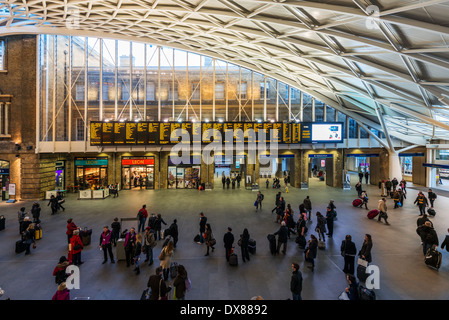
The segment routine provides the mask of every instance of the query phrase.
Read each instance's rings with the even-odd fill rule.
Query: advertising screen
[[[316,142],[325,143],[340,143],[343,141],[342,130],[342,124],[338,123],[326,124],[316,124],[312,123],[312,143]]]

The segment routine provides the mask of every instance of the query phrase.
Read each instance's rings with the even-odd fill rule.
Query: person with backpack
[[[437,234],[435,230],[432,226],[430,221],[426,221],[425,224],[418,228],[420,228],[419,234],[423,243],[422,245],[423,247],[423,253],[425,256],[427,252],[431,247],[432,249],[433,245],[438,246],[439,242]]]
[[[352,242],[352,238],[350,235],[346,235],[345,240],[343,240],[341,246],[340,251],[341,249],[341,254],[344,258],[344,265],[343,272],[349,274],[354,274],[355,268],[355,259],[357,252],[354,242]]]
[[[138,233],[143,232],[144,232],[145,226],[146,221],[148,216],[148,213],[146,209],[146,205],[144,204],[140,210],[138,212],[137,217],[139,222],[138,223]]]
[[[262,210],[262,202],[264,199],[264,195],[259,191],[257,196],[256,203],[256,212],[260,206],[260,210]]]
[[[100,236],[99,248],[103,251],[104,256],[104,260],[102,264],[106,263],[108,259],[108,253],[111,263],[115,263],[114,257],[112,251],[112,234],[108,227],[109,226],[104,226],[102,234]]]
[[[143,251],[146,255],[146,258],[144,262],[146,262],[150,261],[149,264],[150,267],[153,263],[153,249],[157,244],[154,234],[150,227],[146,227],[143,241]]]
[[[319,240],[321,241],[325,241],[326,225],[326,220],[324,216],[319,212],[316,213],[317,220],[317,224],[315,228],[315,232],[317,232],[319,236]]]
[[[417,204],[419,208],[420,214],[418,215],[423,216],[421,215],[425,214],[425,209],[428,205],[428,201],[427,199],[421,191],[418,194],[417,198],[415,199],[414,204]]]

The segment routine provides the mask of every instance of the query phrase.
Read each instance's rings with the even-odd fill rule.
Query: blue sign
[[[423,163],[424,168],[425,167],[434,168],[449,169],[449,165],[435,164],[427,163]]]
[[[0,168],[0,175],[9,175],[10,173],[10,169],[8,168]]]
[[[355,158],[360,157],[379,157],[379,154],[377,153],[370,153],[368,154],[347,154],[347,157],[357,157]]]
[[[107,166],[108,164],[108,159],[84,159],[80,160],[75,160],[75,166]]]
[[[399,156],[402,157],[421,157],[426,155],[423,153],[399,153]]]
[[[333,158],[333,154],[309,154],[308,157],[311,158]]]

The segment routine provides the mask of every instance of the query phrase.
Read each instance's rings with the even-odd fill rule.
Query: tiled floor
[[[388,199],[390,225],[366,219],[366,209],[354,208],[351,201],[355,198],[355,190],[346,191],[325,186],[322,182],[313,181],[308,191],[290,188],[289,194],[284,194],[287,203],[292,205],[297,220],[298,206],[308,194],[312,200],[314,214],[317,210],[324,212],[329,199],[334,199],[337,206],[338,220],[335,225],[333,239],[327,240],[327,250],[318,252],[315,273],[309,270],[303,258],[303,251],[297,248],[293,237],[288,244],[287,255],[270,256],[266,235],[279,229],[272,212],[276,190],[262,188],[265,198],[262,211],[256,212],[253,205],[257,193],[246,190],[224,190],[219,187],[212,191],[176,190],[144,191],[122,191],[119,198],[108,198],[104,200],[77,200],[75,194],[69,194],[65,203],[66,211],[52,217],[46,201],[40,201],[43,210],[42,215],[43,237],[29,256],[14,253],[15,242],[19,237],[16,211],[21,207],[31,208],[31,203],[0,204],[0,213],[6,216],[6,230],[0,231],[0,286],[6,293],[1,299],[9,297],[14,300],[50,300],[56,289],[52,272],[60,256],[66,254],[66,221],[70,216],[78,226],[93,228],[92,244],[83,251],[82,258],[85,262],[81,267],[81,289],[71,291],[71,298],[89,298],[93,300],[137,300],[158,263],[157,259],[161,246],[160,242],[155,250],[156,264],[150,267],[143,265],[141,274],[137,276],[121,261],[115,264],[102,264],[103,255],[98,246],[99,238],[103,225],[110,225],[114,217],[134,217],[142,204],[147,204],[148,212],[160,213],[169,225],[176,217],[179,227],[180,239],[173,260],[186,266],[193,288],[187,295],[188,300],[232,299],[247,300],[256,295],[260,295],[266,299],[284,300],[291,297],[289,289],[292,261],[300,264],[304,280],[302,297],[306,300],[336,300],[347,284],[342,270],[343,260],[340,254],[340,244],[346,234],[351,234],[359,250],[365,233],[371,233],[374,242],[373,263],[380,268],[380,288],[377,292],[378,299],[449,299],[448,253],[443,251],[443,264],[439,272],[425,266],[419,239],[415,231],[418,209],[412,204],[418,191],[409,188],[405,207],[393,211],[393,201]],[[236,238],[246,227],[257,242],[257,251],[250,262],[243,263],[239,255],[239,267],[230,267],[225,260],[222,238],[228,226],[232,227]],[[216,251],[205,258],[206,247],[192,241],[198,230],[199,214],[202,210],[207,217],[217,240]],[[449,218],[445,210],[449,205],[449,199],[441,194],[435,204],[437,216],[432,218],[441,243],[449,226]],[[369,207],[374,208],[380,198],[380,190],[375,186],[368,186]],[[308,233],[312,233],[316,222],[314,218]],[[123,228],[129,228],[132,224],[128,222]]]

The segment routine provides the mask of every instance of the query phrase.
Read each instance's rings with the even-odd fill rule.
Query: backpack
[[[140,209],[137,215],[137,218],[140,220],[143,216],[143,214],[142,209]]]

